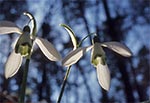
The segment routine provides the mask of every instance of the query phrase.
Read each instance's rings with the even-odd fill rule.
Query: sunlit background
[[[23,0],[19,1],[11,0],[0,0],[0,21],[5,20],[14,21],[21,29],[27,24],[28,20],[27,16],[23,16],[23,12],[27,11],[32,13],[36,19],[37,24],[38,28],[38,36],[45,38],[51,42],[57,49],[61,54],[63,58],[70,51],[74,48],[72,44],[69,36],[65,30],[58,24],[64,23],[68,25],[72,28],[76,35],[79,41],[87,35],[91,33],[95,32],[99,35],[101,42],[108,41],[117,41],[122,43],[126,45],[130,48],[134,55],[130,58],[125,58],[107,49],[105,49],[107,57],[107,61],[111,74],[111,83],[110,90],[107,92],[101,88],[98,83],[96,75],[96,71],[90,61],[90,52],[84,55],[84,56],[77,64],[73,65],[65,90],[61,103],[131,103],[136,103],[150,99],[150,0],[69,0]],[[61,66],[61,62],[55,62],[49,61],[41,52],[39,48],[35,48],[31,59],[28,77],[26,103],[55,103],[57,100],[63,80],[67,68]],[[6,80],[4,77],[4,69],[7,58],[12,50],[12,43],[16,38],[18,34],[14,34],[10,35],[0,35],[0,103],[12,103],[17,101],[18,94],[22,80],[22,72],[23,68],[21,68],[17,74],[11,78]],[[91,45],[91,41],[88,37],[84,42],[82,46],[86,46]]]

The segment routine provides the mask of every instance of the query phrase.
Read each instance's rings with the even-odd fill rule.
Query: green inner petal
[[[99,63],[103,65],[107,64],[106,63],[106,60],[105,53],[100,44],[101,43],[95,43],[91,54],[91,60],[92,64],[96,67]]]
[[[25,45],[20,45],[17,52],[21,54],[22,56],[26,56],[29,55],[31,48],[32,47],[27,44],[23,44]]]
[[[96,55],[95,55],[91,62],[92,62],[93,65],[96,66],[100,63],[103,65],[107,64],[106,63],[106,58],[103,56],[98,54]]]

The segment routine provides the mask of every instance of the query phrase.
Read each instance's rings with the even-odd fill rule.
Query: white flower
[[[19,39],[18,38],[16,45],[15,43],[15,47],[13,51],[8,58],[6,62],[5,69],[5,77],[7,78],[11,77],[16,74],[20,67],[22,62],[23,57],[25,57],[29,56],[30,51],[32,50],[32,46],[34,44],[36,43],[43,53],[49,60],[53,61],[57,61],[61,60],[61,56],[60,55],[54,47],[50,42],[44,39],[39,37],[34,37],[36,38],[32,39],[30,34],[30,30],[29,26],[25,26],[23,30],[23,32],[15,23],[8,21],[0,21],[0,34],[2,34],[15,33],[20,34]]]
[[[92,46],[82,47],[80,47],[70,52],[62,61],[63,66],[67,66],[67,67],[72,65],[76,63],[83,55],[83,54],[91,49],[92,49],[91,56],[91,62],[94,66],[95,68],[96,66],[98,81],[102,88],[108,91],[110,87],[110,72],[107,65],[106,61],[105,57],[106,59],[105,53],[102,47],[106,47],[112,50],[121,55],[126,57],[130,57],[132,54],[130,50],[124,45],[118,42],[106,42],[102,43],[95,42]]]

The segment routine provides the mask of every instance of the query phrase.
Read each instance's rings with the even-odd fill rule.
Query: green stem
[[[91,33],[89,34],[82,39],[79,43],[77,47],[80,47],[83,41],[88,37],[92,35],[96,35],[96,33]]]
[[[31,56],[32,52],[31,54],[31,48],[29,51],[29,54],[26,58],[25,67],[23,73],[23,78],[22,82],[21,87],[19,98],[19,103],[24,103],[25,99],[25,93],[26,89],[27,79],[28,74],[29,64]],[[32,43],[32,47],[33,45],[33,41],[34,41],[36,34],[36,23],[35,19],[32,14],[28,12],[24,12],[24,15],[28,16],[31,22],[32,19],[33,21],[33,29],[31,35],[33,37],[32,40],[33,40]]]
[[[58,103],[60,103],[61,99],[63,95],[64,91],[67,81],[69,74],[71,70],[71,66],[69,66],[65,75],[63,83],[61,89],[57,102]],[[89,34],[81,40],[81,41],[77,46],[77,48],[81,46],[82,42],[88,37],[94,34],[97,34],[95,33],[91,33]],[[62,24],[61,24],[61,26],[67,26]],[[70,31],[72,31],[71,29]],[[68,28],[69,28],[69,27],[68,26]],[[74,33],[73,32],[73,34],[74,34]]]
[[[27,78],[29,66],[30,59],[28,58],[27,57],[25,64],[25,66],[23,74],[23,80],[21,85],[21,89],[19,97],[19,103],[24,103],[25,96],[25,92],[26,88]]]
[[[36,35],[36,21],[34,17],[31,13],[27,12],[24,12],[23,14],[29,17],[30,20],[29,23],[32,19],[33,21],[33,27],[32,36],[31,34],[33,41],[35,39]]]
[[[61,91],[58,98],[57,103],[60,103],[61,99],[63,95],[64,91],[67,81],[67,79],[71,70],[71,66],[69,66],[65,75],[61,89]]]

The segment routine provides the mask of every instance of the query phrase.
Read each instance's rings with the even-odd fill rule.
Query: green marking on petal
[[[20,45],[18,49],[18,52],[23,56],[25,56],[29,55],[31,48],[31,46],[27,44],[23,45]]]
[[[95,43],[93,49],[92,48],[91,59],[91,63],[96,67],[100,62],[103,66],[104,65],[106,64],[106,60],[105,53],[100,44],[101,43]]]
[[[100,55],[96,54],[98,55],[94,55],[96,56],[91,60],[93,61],[91,61],[94,66],[96,66],[100,63],[103,65],[107,64],[106,63],[106,58],[104,56]]]
[[[27,26],[25,26],[23,30],[23,33],[19,38],[15,46],[15,52],[18,53],[19,53],[23,56],[28,56],[31,50],[32,46],[32,41],[30,37],[30,28]]]

